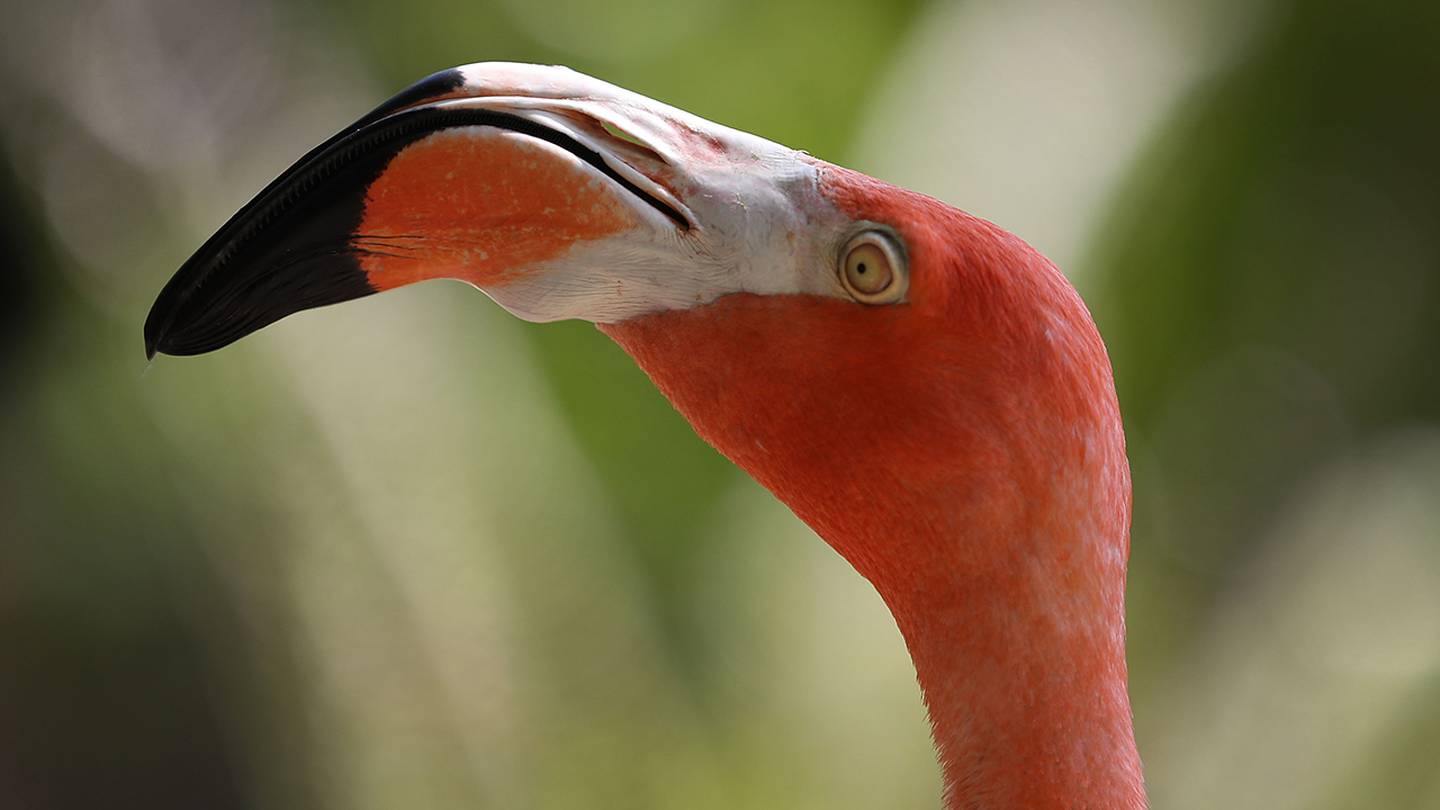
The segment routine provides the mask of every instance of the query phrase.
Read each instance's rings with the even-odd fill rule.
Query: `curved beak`
[[[815,163],[784,147],[713,123],[564,68],[492,63],[439,72],[406,90],[302,157],[206,241],[163,288],[144,325],[146,354],[191,355],[218,349],[289,314],[441,276],[469,282],[524,319],[543,321],[574,317],[608,323],[656,309],[693,306],[734,291],[804,291],[802,273],[755,271],[753,257],[766,251],[798,252],[794,231],[817,214]]]

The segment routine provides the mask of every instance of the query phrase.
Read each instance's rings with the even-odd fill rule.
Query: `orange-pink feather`
[[[1085,305],[1059,271],[1039,253],[1000,228],[925,197],[822,163],[824,194],[850,216],[895,226],[909,248],[911,279],[907,303],[871,308],[826,297],[733,295],[696,309],[664,312],[600,327],[630,353],[703,437],[777,495],[871,581],[891,609],[913,657],[938,746],[949,808],[1143,808],[1145,801],[1126,688],[1123,600],[1131,485],[1108,356]]]

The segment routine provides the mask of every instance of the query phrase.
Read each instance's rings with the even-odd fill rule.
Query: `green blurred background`
[[[912,670],[891,620],[871,588],[771,498],[701,443],[618,350],[587,324],[525,325],[459,285],[438,282],[295,317],[210,357],[143,363],[140,326],[155,293],[188,253],[290,160],[411,81],[442,67],[490,58],[564,63],[705,116],[937,196],[1016,231],[1062,265],[1091,304],[1114,356],[1137,483],[1128,626],[1138,737],[1157,808],[1440,807],[1440,5],[1282,0],[900,3],[734,0],[389,3],[256,0],[6,1],[0,56],[0,374],[0,808],[937,808],[939,784]]]

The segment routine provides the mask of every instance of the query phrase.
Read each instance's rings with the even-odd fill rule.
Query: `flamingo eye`
[[[843,251],[839,275],[842,283],[848,293],[859,302],[874,305],[890,304],[903,300],[908,284],[908,269],[903,253],[893,236],[878,230],[866,230],[850,238]]]

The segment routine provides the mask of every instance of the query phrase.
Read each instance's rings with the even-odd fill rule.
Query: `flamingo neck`
[[[1119,600],[1096,597],[1094,580],[1079,583],[1044,561],[1016,554],[1003,569],[953,568],[946,575],[912,576],[900,582],[881,576],[873,580],[892,611],[910,652],[929,713],[943,775],[946,808],[1144,808],[1145,797],[1126,684],[1123,618]],[[997,543],[1016,544],[1014,534],[999,538],[971,535],[959,538],[958,547],[994,548]],[[1085,538],[1067,537],[1080,557],[1089,552]],[[1043,547],[1053,539],[1030,538],[1020,546]]]
[[[1130,500],[1128,465],[1108,361],[1087,314],[1058,274],[1046,269],[1044,299],[1065,317],[1014,318],[980,308],[938,321],[905,308],[861,312],[843,302],[817,298],[735,295],[698,310],[659,313],[600,327],[630,354],[705,439],[767,487],[873,583],[892,611],[910,650],[929,711],[945,782],[947,808],[1142,808],[1145,801],[1126,688],[1123,602]]]
[[[862,508],[841,510],[805,482],[750,469],[871,581],[892,612],[914,662],[942,768],[946,808],[1144,808],[1146,802],[1129,701],[1125,655],[1124,588],[1128,544],[1129,480],[1119,422],[1077,425],[1027,414],[1008,425],[987,427],[988,440],[967,434],[939,454],[951,459],[949,471],[943,474],[914,457],[891,472],[874,465],[860,466],[854,481],[831,479],[825,487],[845,504],[864,504]]]

